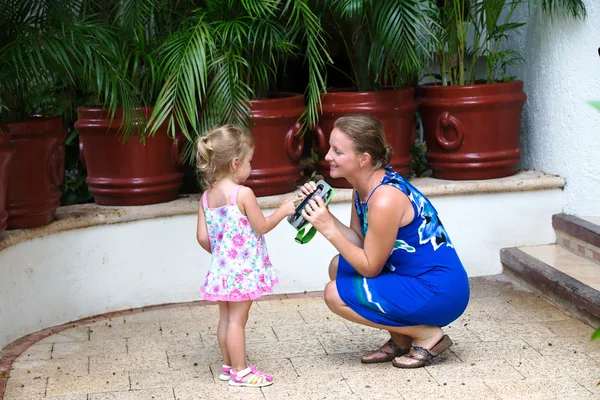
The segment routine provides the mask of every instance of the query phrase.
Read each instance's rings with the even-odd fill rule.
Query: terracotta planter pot
[[[66,132],[63,128],[61,117],[15,122],[8,122],[2,124],[10,133],[11,140],[15,147],[15,152],[9,169],[8,188],[6,206],[8,213],[8,224],[7,229],[19,229],[35,227],[47,224],[54,220],[56,208],[60,205],[61,193],[59,187],[62,183],[64,176],[64,149],[63,142],[66,137]]]
[[[416,128],[415,113],[418,107],[413,88],[397,90],[385,90],[373,92],[337,91],[329,92],[323,95],[322,100],[323,111],[318,126],[315,131],[316,137],[313,147],[320,157],[319,164],[319,169],[328,183],[334,187],[350,188],[350,186],[346,180],[342,178],[333,179],[329,174],[329,165],[324,159],[329,149],[329,139],[335,120],[347,114],[367,114],[377,119],[382,123],[387,141],[393,148],[393,154],[390,165],[402,175],[406,175],[410,167],[410,150],[414,144]]]
[[[509,176],[515,173],[520,159],[519,141],[522,109],[526,100],[522,80],[508,83],[484,84],[448,87],[428,85],[419,87],[417,93],[428,151],[427,160],[435,178],[456,180],[487,179]]]
[[[124,143],[119,131],[123,111],[119,110],[111,123],[109,116],[105,109],[97,107],[79,107],[78,118],[75,127],[79,133],[81,161],[88,172],[87,183],[96,203],[102,205],[121,206],[145,205],[171,201],[177,197],[177,192],[182,183],[183,174],[180,169],[180,153],[184,140],[180,134],[175,141],[168,136],[166,122],[153,136],[148,137],[145,144],[136,137],[131,137]],[[143,107],[147,119],[151,115],[153,107]]]
[[[8,185],[9,164],[15,150],[14,146],[10,141],[10,133],[6,130],[0,127],[0,231],[6,230],[7,225],[8,214],[6,210],[6,204]]]
[[[253,124],[252,133],[256,146],[252,164],[253,168],[249,177],[245,184],[252,188],[256,196],[265,196],[292,192],[296,187],[296,183],[301,175],[301,167],[298,161],[303,151],[303,138],[297,135],[301,125],[297,122],[305,108],[303,95],[291,93],[278,93],[280,97],[252,101]]]

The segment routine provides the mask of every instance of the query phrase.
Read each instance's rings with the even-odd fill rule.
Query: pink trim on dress
[[[254,300],[258,298],[263,294],[268,293],[273,293],[272,288],[259,289],[255,291],[236,296],[230,295],[218,295],[206,293],[204,287],[201,287],[202,299],[210,301],[245,301]],[[279,283],[278,278],[276,278],[271,281],[271,287]]]

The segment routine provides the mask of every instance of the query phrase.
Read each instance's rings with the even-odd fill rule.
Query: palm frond
[[[291,22],[290,29],[292,33],[292,42],[298,41],[293,38],[297,33],[301,37],[306,44],[305,57],[305,61],[308,66],[308,86],[306,90],[307,104],[306,110],[300,118],[303,123],[303,129],[312,129],[316,124],[319,118],[321,111],[321,93],[325,93],[327,88],[326,77],[326,64],[333,62],[329,54],[325,40],[325,34],[319,20],[310,7],[308,1],[302,0],[296,0],[293,4],[289,21]]]
[[[199,12],[186,29],[182,29],[171,37],[160,49],[163,59],[161,69],[166,75],[165,82],[158,96],[151,119],[151,134],[168,119],[168,130],[174,137],[177,121],[187,138],[192,140],[192,132],[197,132],[199,128],[199,109],[207,92],[207,86],[210,55],[214,50],[214,43],[211,39],[212,35],[211,28],[205,20],[205,13]]]

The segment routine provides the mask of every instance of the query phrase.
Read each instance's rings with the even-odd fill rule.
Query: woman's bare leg
[[[336,282],[335,280],[326,285],[324,295],[325,301],[331,311],[345,319],[364,325],[386,330],[397,334],[410,337],[412,340],[412,345],[420,346],[430,350],[443,336],[443,332],[441,328],[436,326],[423,325],[413,326],[405,326],[397,327],[381,325],[369,321],[362,317],[354,311],[342,301],[337,290]],[[403,358],[402,363],[417,362],[416,360],[406,361],[412,359]]]

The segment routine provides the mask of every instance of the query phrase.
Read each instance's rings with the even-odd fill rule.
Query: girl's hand
[[[297,199],[293,199],[291,198],[286,200],[281,204],[279,208],[281,209],[285,216],[290,216],[295,214],[296,207],[294,201],[297,201]]]
[[[316,196],[309,201],[302,212],[302,216],[324,236],[327,238],[329,232],[335,228],[335,222],[327,207],[325,205],[322,198],[320,196]]]

